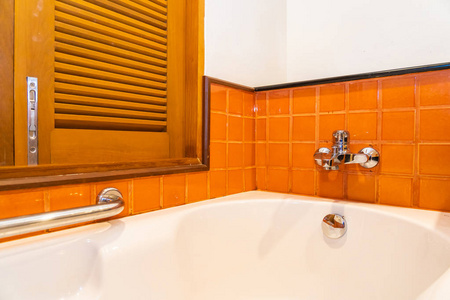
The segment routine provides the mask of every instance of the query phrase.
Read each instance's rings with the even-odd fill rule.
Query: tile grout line
[[[134,205],[135,201],[134,192],[134,179],[131,179],[129,183],[129,191],[130,196],[129,205],[130,206],[129,211],[130,213],[128,214],[133,215],[134,213]]]
[[[420,204],[420,187],[419,164],[419,151],[420,129],[420,89],[419,80],[418,76],[415,76],[415,124],[414,147],[413,175],[412,190],[411,201],[410,205],[414,208],[418,208]]]
[[[185,204],[189,203],[188,194],[188,174],[186,174],[188,173],[184,174],[185,178],[185,191],[184,204]]]
[[[229,185],[228,181],[229,174],[228,170],[229,166],[229,95],[230,89],[226,88],[226,105],[225,109],[226,113],[226,138],[225,136],[226,142],[225,165],[226,169],[225,174],[225,195],[228,195]]]
[[[377,133],[376,131],[377,137],[377,147],[380,154],[380,159],[379,164],[377,167],[377,171],[375,175],[375,203],[378,204],[380,203],[380,178],[382,158],[381,159],[382,151],[382,122],[383,118],[382,111],[382,84],[381,80],[377,80]]]
[[[288,192],[291,193],[293,192],[293,173],[292,169],[293,165],[293,143],[292,145],[293,137],[293,119],[292,115],[293,111],[293,90],[292,88],[289,92],[289,116],[290,114],[289,121],[289,135],[288,133],[289,139],[289,147],[288,152],[289,150],[288,175]]]
[[[345,124],[344,126],[345,130],[349,131],[349,84],[348,82],[344,84],[344,98],[345,118]],[[342,177],[342,195],[344,200],[348,199],[348,174],[345,166],[343,166]]]
[[[164,190],[163,183],[163,177],[165,176],[160,176],[159,180],[160,182],[159,181],[160,187],[160,209],[164,208],[164,203],[163,199],[164,193],[163,188]]]
[[[264,190],[268,190],[269,173],[268,171],[269,151],[269,92],[265,93],[265,110],[266,108],[265,114],[266,118],[265,137],[266,146],[265,151],[265,164],[264,168],[265,176]]]
[[[245,173],[244,169],[245,165],[246,149],[244,142],[247,139],[245,138],[246,132],[245,119],[243,118],[245,113],[244,110],[244,93],[242,93],[241,101],[242,101],[242,126],[243,130],[242,137],[242,154],[243,152],[242,159],[242,186],[241,190],[242,192],[245,191],[246,182],[245,177]]]
[[[316,151],[318,149],[320,144],[319,139],[319,134],[320,128],[319,124],[320,111],[319,113],[320,99],[320,88],[316,86],[315,91],[315,147]],[[314,162],[314,193],[313,191],[314,196],[318,196],[319,186],[319,172],[318,167]]]

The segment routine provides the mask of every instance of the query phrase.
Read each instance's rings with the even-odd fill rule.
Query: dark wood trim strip
[[[40,176],[5,179],[0,180],[0,191],[46,187],[58,185],[75,184],[112,180],[129,179],[139,177],[163,175],[179,173],[208,171],[208,166],[199,163],[195,165],[177,165],[169,167],[158,167],[112,171],[81,173],[76,173],[61,175]]]
[[[374,78],[394,76],[399,75],[403,75],[413,73],[417,73],[450,69],[450,62],[445,63],[427,65],[396,69],[374,72],[365,73],[350,75],[311,80],[303,81],[272,85],[257,87],[254,89],[256,92],[280,89],[301,87],[308,86],[326,84],[334,83],[367,79]]]
[[[203,122],[202,143],[203,147],[202,156],[202,162],[207,166],[209,171],[210,165],[210,121],[211,115],[210,117],[211,97],[211,83],[208,77],[204,76],[203,77]]]
[[[214,77],[204,76],[205,86],[205,87],[208,86],[208,89],[211,84],[216,84],[233,88],[243,90],[249,92],[253,92],[256,90],[252,87],[247,87],[249,86],[242,85],[227,81],[215,78]]]

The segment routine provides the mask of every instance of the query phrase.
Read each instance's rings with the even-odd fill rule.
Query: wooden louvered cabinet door
[[[39,163],[53,163],[58,164],[139,161],[182,156],[184,129],[184,56],[184,35],[185,9],[183,0],[53,0],[49,1],[23,0],[16,2],[16,57],[24,58],[15,62],[16,120],[16,164],[26,164],[26,124],[20,121],[26,120],[24,106],[26,95],[25,78],[30,75],[39,79]]]

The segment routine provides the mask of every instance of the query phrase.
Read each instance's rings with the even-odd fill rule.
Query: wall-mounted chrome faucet
[[[338,130],[333,132],[333,144],[332,149],[326,148],[324,147],[317,150],[314,155],[314,159],[317,165],[322,166],[326,170],[338,170],[341,163],[348,164],[353,164],[357,163],[366,168],[373,168],[379,163],[379,152],[370,147],[364,148],[357,153],[351,153],[349,149],[349,132],[344,130]]]

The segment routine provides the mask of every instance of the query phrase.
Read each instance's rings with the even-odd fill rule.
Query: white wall
[[[446,62],[450,61],[450,0],[258,0],[205,0],[205,74],[222,79],[250,86],[258,86],[383,70]]]
[[[249,86],[262,86],[286,81],[286,0],[205,0],[205,75]]]
[[[444,0],[287,0],[287,81],[289,82],[383,70],[446,62],[450,61],[450,0]]]

